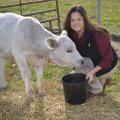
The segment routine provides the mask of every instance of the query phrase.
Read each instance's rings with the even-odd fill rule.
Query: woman
[[[78,5],[73,7],[69,10],[69,11],[64,22],[64,30],[66,30],[68,34],[68,36],[72,39],[75,44],[77,49],[82,56],[85,57],[90,58],[94,66],[93,68],[89,70],[90,71],[86,73],[86,79],[89,79],[89,89],[88,89],[91,94],[96,95],[102,93],[104,87],[107,79],[112,77],[114,70],[115,67],[117,63],[117,56],[114,50],[111,45],[111,41],[110,43],[111,38],[108,32],[104,29],[90,22],[87,16],[86,12],[84,8]],[[78,71],[80,70],[76,70],[76,72]]]

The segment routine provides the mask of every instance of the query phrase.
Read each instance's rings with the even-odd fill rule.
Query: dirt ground
[[[103,97],[104,96],[99,96],[92,98],[87,99],[87,100],[84,104],[78,105],[72,105],[65,103],[64,96],[61,94],[47,94],[46,96],[39,98],[33,100],[25,96],[27,95],[22,91],[18,92],[12,91],[10,96],[6,97],[1,97],[0,100],[0,120],[120,120],[120,96],[116,96],[108,94]]]

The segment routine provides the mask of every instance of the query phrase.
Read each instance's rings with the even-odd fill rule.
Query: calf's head
[[[57,39],[51,38],[47,38],[46,41],[46,45],[51,49],[49,53],[49,57],[52,61],[54,63],[58,65],[59,66],[72,66],[78,68],[76,67],[80,67],[83,61],[83,58],[82,57],[78,52],[74,43],[70,38],[65,35],[63,35],[59,36]]]

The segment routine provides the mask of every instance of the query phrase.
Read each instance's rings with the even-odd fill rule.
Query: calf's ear
[[[58,41],[56,39],[52,38],[47,38],[45,41],[46,46],[50,49],[54,49],[58,47],[59,45]]]

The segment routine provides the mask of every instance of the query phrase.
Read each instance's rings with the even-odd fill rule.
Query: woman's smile
[[[75,31],[77,32],[82,30],[83,28],[84,30],[84,20],[82,16],[77,12],[73,12],[71,15],[71,28]]]

